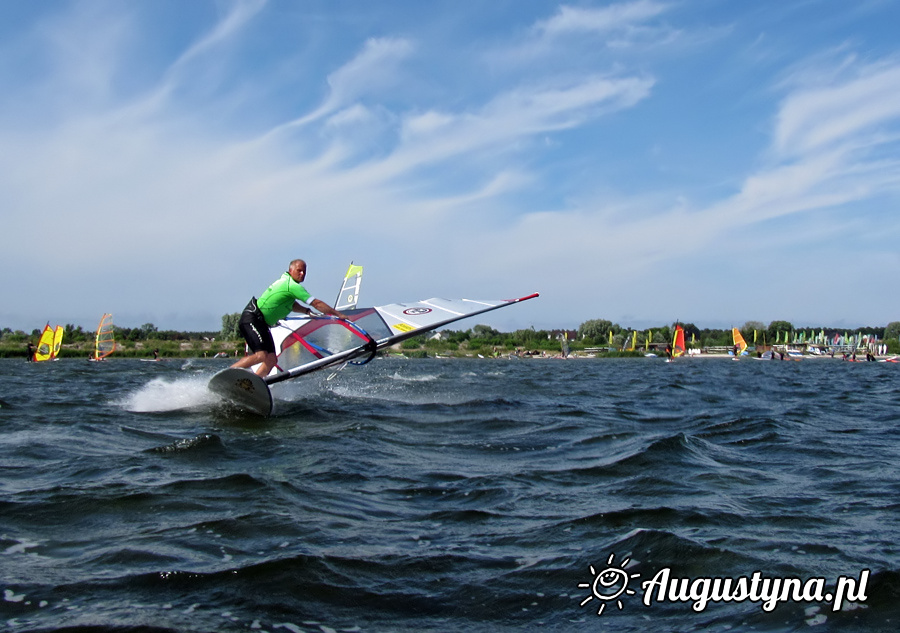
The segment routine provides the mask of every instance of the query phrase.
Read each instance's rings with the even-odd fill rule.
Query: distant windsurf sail
[[[682,326],[676,325],[674,339],[673,337],[672,356],[674,358],[684,355],[686,350],[684,332]]]
[[[57,325],[54,331],[53,341],[53,345],[52,358],[54,359],[58,357],[62,342],[64,333],[64,329],[61,325]]]
[[[356,308],[358,300],[362,274],[363,270],[362,266],[356,265],[351,261],[350,265],[345,276],[341,289],[335,302],[335,309],[342,312],[347,310]]]
[[[50,327],[48,323],[42,332],[38,342],[37,348],[34,354],[33,360],[38,362],[51,360],[53,358],[54,340],[54,329]]]
[[[736,355],[741,355],[746,351],[748,346],[743,336],[738,328],[733,328],[733,335],[734,345],[736,349]]]
[[[116,348],[114,333],[112,314],[106,313],[101,319],[95,337],[95,345],[94,360],[101,360],[112,354]]]

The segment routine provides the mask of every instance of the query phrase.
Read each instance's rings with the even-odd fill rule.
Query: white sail
[[[420,334],[468,317],[497,309],[536,297],[536,293],[528,296],[512,300],[474,300],[464,299],[452,300],[433,298],[417,302],[390,304],[375,307],[345,311],[348,321],[327,317],[296,317],[280,322],[272,331],[278,357],[277,365],[268,378],[270,382],[281,374],[290,373],[296,376],[307,372],[304,368],[309,363],[315,363],[313,370],[319,367],[318,361],[341,355],[328,364],[334,364],[348,359],[343,355],[348,351],[355,352],[351,357],[367,354],[367,346],[381,349]]]
[[[362,274],[363,270],[362,266],[356,265],[351,261],[350,265],[344,278],[342,286],[334,305],[335,309],[341,312],[351,309],[356,308],[358,301]]]

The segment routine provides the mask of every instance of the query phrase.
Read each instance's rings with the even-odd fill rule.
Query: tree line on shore
[[[604,349],[609,352],[645,349],[671,342],[675,324],[666,324],[638,331],[601,318],[584,321],[577,329],[537,330],[533,328],[502,332],[483,324],[467,329],[424,333],[403,343],[402,350],[409,354],[493,354],[499,351],[529,351],[543,353],[556,353],[565,347],[572,351]],[[220,331],[191,332],[160,330],[150,322],[136,328],[114,327],[118,348],[116,354],[123,356],[148,356],[157,348],[162,356],[180,357],[209,356],[223,353],[231,356],[243,349],[243,342],[237,327],[239,313],[222,316],[222,327]],[[797,328],[788,321],[773,321],[767,325],[749,320],[739,328],[748,343],[762,345],[791,340],[805,333],[823,333],[827,337],[850,334],[870,336],[886,342],[890,353],[900,353],[900,322],[891,322],[887,326],[857,328],[850,331],[842,328],[820,327]],[[732,329],[700,328],[691,323],[681,323],[689,346],[698,348],[729,347],[733,344]],[[36,343],[40,333],[36,328],[30,333],[3,328],[0,332],[0,357],[25,356],[28,342]],[[71,324],[66,324],[62,356],[86,356],[92,348],[95,333]]]

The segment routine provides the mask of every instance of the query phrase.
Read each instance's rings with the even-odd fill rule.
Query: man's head
[[[298,283],[302,282],[305,277],[307,266],[304,260],[300,259],[295,259],[290,263],[288,271],[289,275]]]

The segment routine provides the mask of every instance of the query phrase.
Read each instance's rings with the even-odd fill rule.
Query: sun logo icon
[[[631,559],[626,557],[618,567],[614,566],[615,553],[611,553],[607,560],[607,568],[597,573],[593,565],[590,566],[590,572],[594,577],[592,583],[578,583],[578,588],[589,588],[592,592],[579,605],[583,607],[596,598],[601,602],[597,612],[598,617],[602,615],[607,604],[614,601],[620,611],[624,606],[619,597],[624,594],[633,596],[636,592],[628,587],[629,579],[640,577],[639,573],[629,575],[624,569]]]

